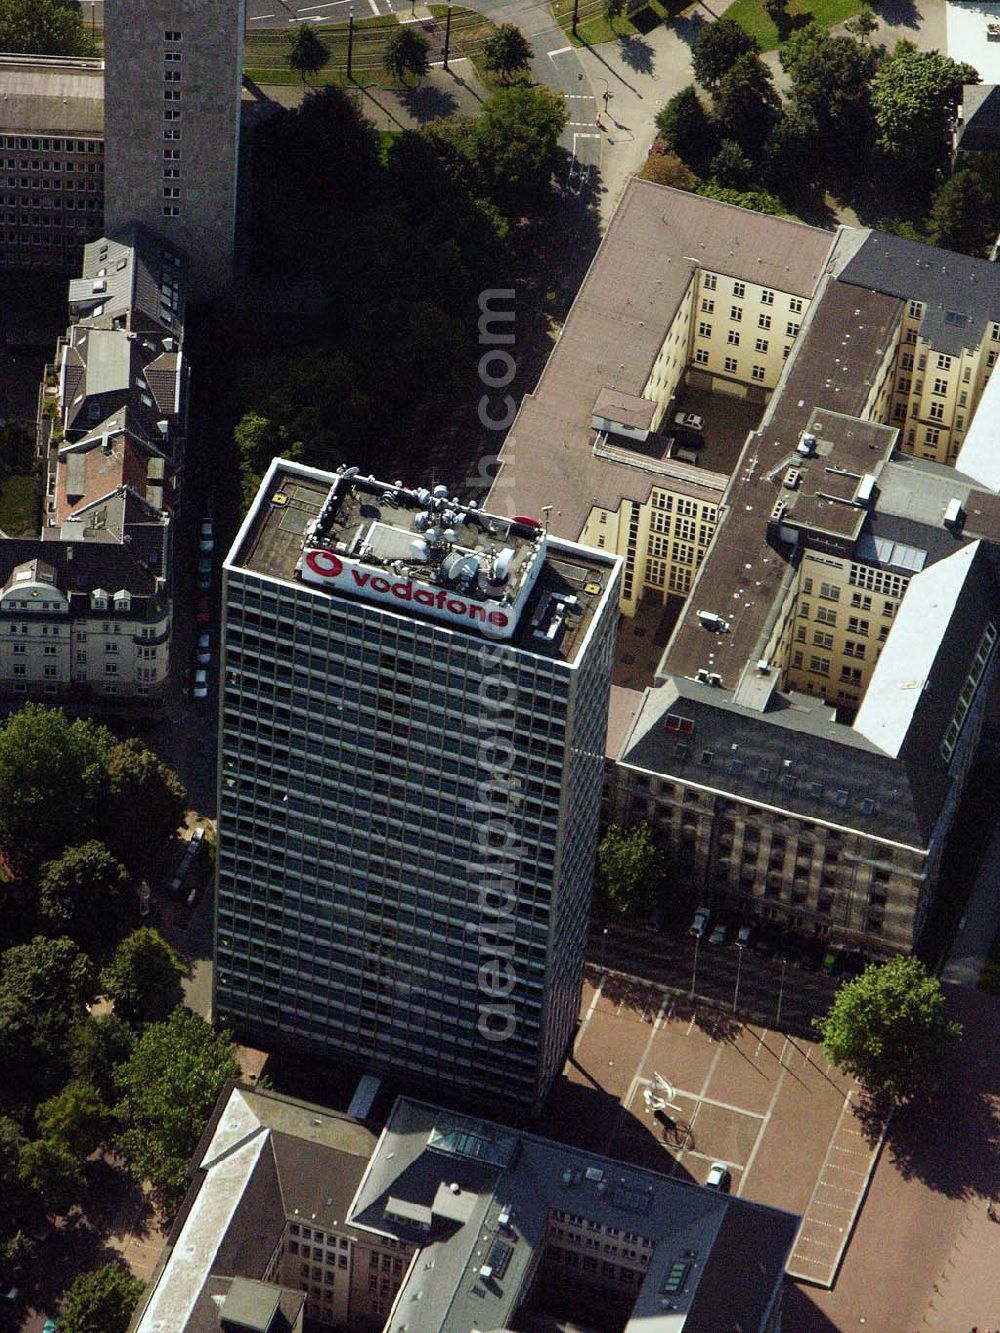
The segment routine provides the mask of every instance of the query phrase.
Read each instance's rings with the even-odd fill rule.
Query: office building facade
[[[215,1013],[261,1044],[327,1049],[378,1071],[432,1076],[472,1095],[537,1107],[561,1066],[578,1012],[599,803],[621,563],[614,557],[552,539],[534,522],[495,518],[442,496],[275,461],[225,563]]]
[[[245,0],[105,0],[105,54],[107,70],[105,212],[107,233],[113,236],[133,224],[143,225],[186,254],[190,262],[190,292],[198,300],[225,293],[231,285],[236,207]]]
[[[69,272],[79,264],[85,243],[100,234],[103,226],[104,120],[104,78],[102,61],[38,56],[0,55],[0,266]]]

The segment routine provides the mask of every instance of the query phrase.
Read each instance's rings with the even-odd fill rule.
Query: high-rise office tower
[[[497,518],[449,498],[444,487],[418,490],[275,460],[225,562],[214,1013],[252,1041],[342,1054],[367,1067],[533,1108],[540,1105],[564,1059],[578,1013],[596,838],[620,573],[619,558],[549,537],[534,520]]]
[[[226,292],[232,279],[245,13],[245,0],[106,0],[104,8],[105,76],[105,231],[113,237],[133,223],[140,223],[187,254],[191,297],[199,301]]]

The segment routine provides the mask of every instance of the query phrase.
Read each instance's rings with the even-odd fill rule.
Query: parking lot
[[[585,989],[583,1016],[573,1054],[548,1104],[542,1132],[702,1185],[713,1163],[722,1163],[730,1173],[733,1194],[800,1214],[803,1220],[789,1266],[790,1274],[823,1286],[832,1284],[877,1156],[878,1144],[867,1137],[856,1114],[858,1085],[827,1063],[815,1042],[733,1019],[727,1014],[609,972],[592,972]],[[648,1105],[646,1091],[667,1103],[658,1116]]]
[[[698,466],[710,471],[730,475],[735,469],[748,433],[757,427],[765,407],[764,403],[749,403],[743,399],[701,390],[687,388],[681,390],[671,408],[670,422],[678,412],[692,413],[703,418],[702,443],[698,449]],[[660,430],[667,432],[671,427],[666,419]]]

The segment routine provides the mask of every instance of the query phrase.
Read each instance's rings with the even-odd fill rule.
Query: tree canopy
[[[180,1005],[167,1020],[147,1026],[128,1061],[115,1072],[120,1099],[115,1111],[126,1128],[118,1140],[136,1175],[151,1182],[168,1202],[176,1205],[184,1193],[188,1163],[224,1083],[239,1074],[233,1046],[227,1035],[216,1033],[204,1019]]]
[[[134,1277],[119,1263],[108,1263],[90,1272],[79,1274],[74,1280],[68,1291],[59,1316],[60,1333],[126,1333],[131,1316],[143,1290],[143,1283]]]
[[[878,58],[872,50],[849,37],[833,37],[814,23],[796,31],[780,49],[779,56],[782,67],[789,76],[791,104],[802,118],[811,122],[824,142],[824,151],[848,157],[870,139],[872,128],[870,85],[878,65]]]
[[[111,1133],[114,1123],[110,1110],[93,1084],[85,1080],[73,1079],[68,1082],[61,1091],[38,1106],[36,1113],[36,1122],[44,1139],[64,1144],[75,1157],[81,1161],[90,1155]]]
[[[475,123],[474,144],[490,195],[502,211],[512,219],[535,216],[544,210],[551,198],[551,179],[563,167],[564,155],[559,146],[559,137],[568,120],[565,99],[545,88],[517,86],[500,90],[486,101]]]
[[[860,977],[841,986],[827,1015],[812,1021],[821,1034],[826,1057],[855,1077],[873,1097],[903,1104],[927,1090],[939,1074],[949,1046],[961,1035],[960,1026],[949,1019],[940,983],[916,957],[897,957],[880,966],[869,966]]]
[[[994,199],[978,174],[972,170],[965,169],[957,171],[939,187],[934,197],[930,213],[931,232],[935,244],[967,254],[983,257],[998,232],[998,217]]]
[[[773,82],[770,70],[757,54],[747,53],[739,58],[721,77],[713,92],[713,100],[717,122],[723,137],[731,140],[752,154],[756,153],[773,128],[781,113],[781,101]]]
[[[946,149],[947,125],[960,96],[963,84],[980,82],[980,76],[972,66],[957,62],[937,51],[919,51],[909,42],[900,42],[889,59],[882,63],[873,81],[872,100],[880,147],[886,152],[916,163],[930,161],[931,165],[942,157]]]
[[[85,28],[83,18],[77,0],[0,0],[0,50],[11,53],[39,54],[51,56],[91,56],[96,54],[95,44]]]
[[[305,84],[307,75],[314,76],[330,61],[330,51],[318,35],[314,27],[308,23],[297,23],[293,29],[289,45],[287,60],[290,68],[300,75]]]
[[[27,1097],[30,1089],[46,1090],[59,1084],[66,1065],[69,1029],[81,1016],[95,992],[94,970],[84,953],[68,938],[47,939],[38,935],[28,943],[7,949],[0,958],[0,1054],[4,1061],[5,1075],[0,1096]]]
[[[709,90],[714,89],[726,73],[745,55],[759,53],[759,46],[756,40],[733,20],[723,17],[703,27],[692,49],[692,65],[696,81]]]
[[[511,23],[504,23],[495,28],[486,39],[483,46],[484,61],[486,69],[506,79],[527,69],[534,52],[530,43],[518,27]]]
[[[100,841],[93,840],[68,850],[58,858],[43,865],[39,882],[39,907],[41,918],[53,934],[68,936],[90,955],[103,955],[130,924],[130,908],[134,903],[134,896],[128,894],[128,872]]]
[[[163,1016],[180,1000],[179,982],[187,969],[171,947],[154,928],[140,927],[119,943],[109,963],[101,973],[101,990],[114,1003],[116,1012],[126,1019],[137,1020]]]
[[[608,827],[598,847],[595,880],[597,890],[614,911],[622,915],[649,907],[656,893],[663,870],[663,858],[653,839],[648,824],[643,822],[629,829],[613,824]]]
[[[395,78],[402,81],[411,75],[418,80],[426,75],[429,69],[429,40],[413,24],[399,26],[391,35],[385,45],[383,60],[385,70]]]
[[[107,763],[115,742],[109,730],[84,720],[70,721],[61,710],[30,703],[11,715],[0,729],[0,844],[15,866],[32,870],[43,860],[59,855],[70,843],[77,843],[93,830],[99,797],[104,787]]]
[[[78,1079],[87,1081],[95,1087],[105,1102],[109,1103],[116,1098],[115,1069],[128,1059],[134,1049],[137,1038],[130,1024],[117,1014],[112,1012],[95,1015],[89,1014],[75,1023],[68,1035],[68,1061],[71,1071]]]
[[[63,1213],[81,1200],[86,1186],[81,1160],[69,1145],[61,1139],[42,1138],[25,1144],[21,1152],[19,1162],[19,1179],[22,1189],[33,1195],[44,1212],[52,1214]]]
[[[105,842],[130,868],[137,869],[162,856],[162,846],[175,832],[183,820],[187,804],[187,794],[181,780],[156,754],[135,737],[113,746],[107,761],[107,796],[100,815],[100,830]]]
[[[670,98],[657,114],[655,122],[658,134],[683,161],[697,171],[704,169],[718,151],[719,143],[718,129],[700,100],[694,85],[689,85]]]

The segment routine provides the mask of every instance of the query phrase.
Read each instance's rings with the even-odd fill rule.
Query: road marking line
[[[782,1088],[787,1068],[784,1062],[785,1052],[789,1039],[785,1037],[778,1059],[780,1070],[768,1109],[762,1119],[758,1134],[748,1159],[737,1190],[737,1195],[742,1195],[743,1189],[759,1150],[761,1143],[771,1119],[773,1111]]]
[[[607,974],[602,978],[594,993],[586,1014],[579,1028],[573,1050],[575,1055],[578,1047],[588,1026],[599,1001],[605,979]]]
[[[568,45],[563,47],[547,53],[547,54],[550,59],[556,56],[573,50],[574,48],[570,45]]]
[[[449,67],[450,67],[458,63],[466,62],[470,59],[466,57],[457,57],[449,56]],[[443,67],[443,60],[430,62],[430,67]],[[374,0],[369,1],[374,4]]]
[[[670,996],[664,995],[643,1052],[637,1064],[625,1098],[621,1102],[611,1130],[605,1152],[610,1151],[611,1145],[616,1137],[623,1113],[628,1113],[633,1098],[641,1083],[651,1081],[641,1077],[640,1072],[644,1067],[657,1032],[658,1032],[667,1013],[670,1000]]]
[[[252,17],[247,21],[260,21],[272,18],[278,16],[274,13],[267,14]]]
[[[751,1118],[766,1119],[766,1114],[746,1110],[741,1107],[683,1089],[675,1088],[675,1097],[685,1097],[691,1100]],[[636,1084],[646,1084],[652,1086],[652,1080],[648,1078],[635,1079]]]

